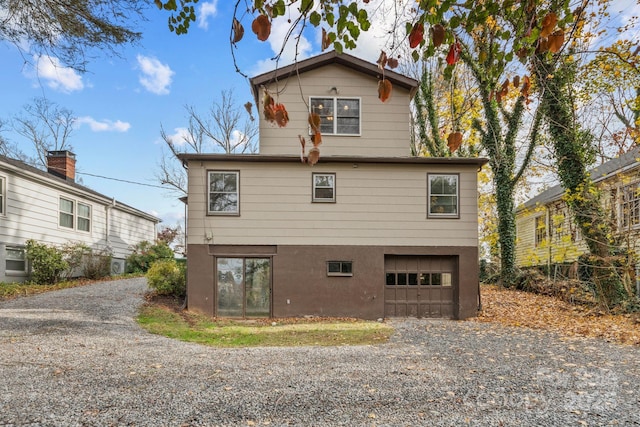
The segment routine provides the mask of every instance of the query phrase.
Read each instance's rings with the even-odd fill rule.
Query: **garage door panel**
[[[385,291],[385,316],[408,317],[453,317],[453,292],[457,284],[457,262],[456,257],[432,256],[385,256],[385,265],[386,282]]]

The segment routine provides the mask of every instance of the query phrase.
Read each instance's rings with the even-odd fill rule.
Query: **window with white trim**
[[[61,197],[59,201],[59,224],[61,227],[73,229],[74,227],[75,210],[74,209],[74,201]]]
[[[5,178],[0,176],[0,215],[4,215],[6,212],[5,201],[6,203],[6,182]]]
[[[428,174],[428,217],[435,218],[459,218],[459,175],[455,174]]]
[[[81,231],[85,231],[87,232],[91,231],[91,206],[83,203],[77,202],[77,229]]]
[[[92,210],[90,205],[62,197],[59,198],[59,226],[70,229],[75,229],[79,231],[90,232],[92,219],[91,214]]]
[[[208,178],[209,187],[208,194],[208,214],[225,215],[235,215],[239,214],[239,171],[208,171]]]
[[[27,270],[27,264],[25,252],[24,248],[7,246],[5,250],[5,269],[8,274],[26,274]]]
[[[535,218],[535,247],[539,246],[544,242],[547,237],[546,219],[546,215],[540,215]]]
[[[323,135],[335,134],[336,135],[360,135],[360,98],[314,97],[310,97],[310,107],[311,113],[317,113],[320,118],[320,130]]]
[[[313,187],[313,195],[312,202],[335,202],[336,200],[335,186],[336,182],[336,178],[334,173],[312,173]]]
[[[621,228],[626,229],[633,228],[640,225],[640,181],[632,184],[624,186],[620,189],[620,214]]]

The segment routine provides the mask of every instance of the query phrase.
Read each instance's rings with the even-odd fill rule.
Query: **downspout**
[[[116,206],[116,202],[115,198],[112,198],[112,200],[111,204],[105,206],[106,215],[105,222],[105,235],[106,247],[110,252],[111,250],[110,229],[110,220],[111,220],[110,216],[110,212],[112,208]]]

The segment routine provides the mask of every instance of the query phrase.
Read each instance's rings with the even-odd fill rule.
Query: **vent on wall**
[[[123,274],[125,271],[125,260],[119,259],[112,259],[111,264],[111,273],[115,275],[119,274]]]

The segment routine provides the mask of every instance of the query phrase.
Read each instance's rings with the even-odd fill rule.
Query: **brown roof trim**
[[[438,164],[461,165],[476,165],[479,167],[487,163],[489,159],[483,158],[451,157],[373,157],[351,156],[321,156],[318,163],[320,164],[335,163],[360,163],[383,164]],[[249,154],[205,154],[185,153],[178,155],[178,158],[184,162],[193,161],[238,162],[257,163],[301,163],[300,156],[290,155],[271,155]]]
[[[261,74],[250,79],[252,90],[257,104],[260,102],[260,87],[267,84],[315,69],[330,64],[339,64],[365,74],[381,79],[383,74],[377,65],[345,53],[339,54],[334,51],[330,51],[298,62],[287,66],[281,67],[271,71]],[[416,80],[385,68],[384,73],[384,77],[389,80],[392,84],[409,90],[411,98],[415,95],[419,82]]]

